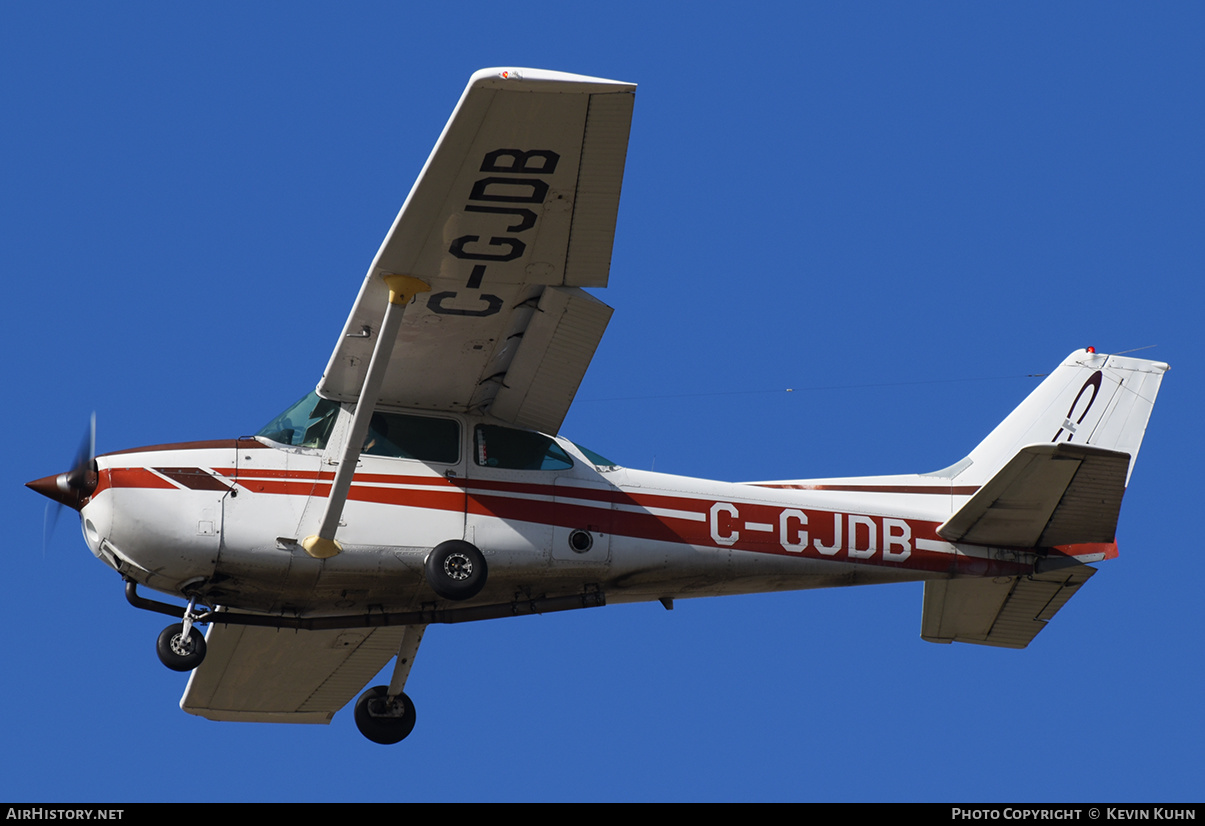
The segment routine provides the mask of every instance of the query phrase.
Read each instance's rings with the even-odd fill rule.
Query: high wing
[[[611,309],[580,288],[606,287],[634,97],[634,84],[532,69],[485,69],[474,74],[372,264],[318,388],[319,395],[342,402],[358,399],[389,294],[383,276],[409,275],[431,286],[406,310],[385,375],[378,403],[445,411],[484,412],[507,422],[556,434],[610,317]]]
[[[207,652],[203,663],[192,673],[180,704],[183,711],[215,720],[252,722],[328,723],[398,652],[409,626],[332,630],[291,630],[213,623],[206,636]]]

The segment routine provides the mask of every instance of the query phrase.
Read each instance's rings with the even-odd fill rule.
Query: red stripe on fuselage
[[[199,468],[172,468],[153,468],[155,472],[189,489],[194,490],[228,491],[231,487],[217,478],[212,473]]]
[[[810,509],[785,504],[705,499],[685,495],[504,481],[387,474],[356,474],[348,498],[359,502],[456,512],[568,528],[581,528],[631,539],[688,544],[692,546],[933,571],[1008,575],[1029,570],[1028,566],[917,548],[918,539],[945,544],[935,533],[939,523],[933,521]],[[222,468],[214,470],[248,491],[273,495],[329,497],[333,472]],[[102,470],[98,493],[106,487],[171,488],[171,483],[144,468]],[[198,468],[172,468],[173,477],[192,478],[209,472]]]
[[[100,471],[98,485],[92,496],[94,498],[107,488],[128,488],[177,490],[179,487],[148,469],[140,467],[131,468],[108,468]]]

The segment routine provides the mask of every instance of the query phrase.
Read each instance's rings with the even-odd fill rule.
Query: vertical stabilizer
[[[956,467],[963,466],[955,477],[960,484],[985,484],[1023,448],[1030,445],[1068,443],[1128,454],[1130,459],[1125,478],[1128,482],[1163,375],[1170,368],[1166,363],[1096,353],[1090,350],[1079,350],[1070,355],[1002,422]]]

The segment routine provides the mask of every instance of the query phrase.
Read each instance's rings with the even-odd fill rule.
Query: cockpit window
[[[287,409],[258,431],[255,435],[284,445],[320,449],[325,448],[338,413],[339,403],[318,397],[317,392],[311,392]]]
[[[368,455],[412,459],[428,462],[454,464],[459,461],[460,441],[459,423],[455,420],[377,411],[371,417],[369,431],[363,446],[362,453]]]
[[[572,458],[552,439],[539,433],[491,425],[477,425],[475,429],[475,456],[477,465],[494,468],[522,470],[563,470],[573,466]]]

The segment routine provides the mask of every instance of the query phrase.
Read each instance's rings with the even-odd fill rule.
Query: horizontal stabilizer
[[[1089,543],[1113,542],[1131,456],[1126,453],[1067,442],[1024,447],[937,530],[938,535],[950,542],[1023,548],[1032,548]]]
[[[1088,566],[1077,565],[1026,577],[940,580],[925,582],[921,637],[927,641],[938,643],[959,642],[1010,648],[1025,648],[1053,616],[1097,570]]]

